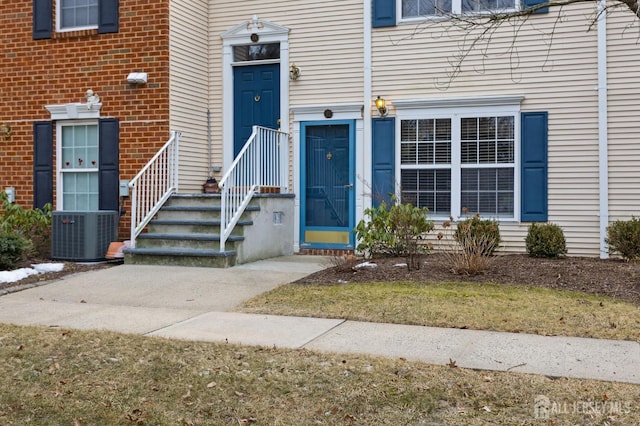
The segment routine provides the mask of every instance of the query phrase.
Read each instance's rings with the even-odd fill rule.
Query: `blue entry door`
[[[251,134],[253,124],[274,129],[279,128],[280,110],[280,81],[279,74],[280,64],[266,64],[262,65],[240,66],[234,67],[234,157],[239,153]]]
[[[354,183],[355,178],[354,163],[355,122],[351,121],[336,121],[329,123],[302,123],[301,128],[302,157],[301,162],[301,248],[321,248],[354,249]]]

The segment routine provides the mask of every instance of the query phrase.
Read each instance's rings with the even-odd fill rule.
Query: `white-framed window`
[[[478,14],[496,12],[516,11],[519,7],[519,0],[401,0],[398,7],[400,8],[399,13],[401,20],[413,20],[452,14],[456,15],[461,14]]]
[[[61,122],[57,124],[57,166],[58,174],[57,185],[58,201],[57,210],[88,211],[99,210],[99,150],[98,121],[93,121]]]
[[[479,213],[483,216],[508,220],[518,218],[519,146],[519,114],[518,110],[484,108],[480,107],[461,111],[432,110],[399,112],[399,126],[398,134],[400,198],[403,202],[426,208],[436,217],[457,217]]]
[[[61,32],[65,31],[69,31],[98,28],[98,19],[99,13],[98,4],[98,0],[56,0],[56,13],[57,31]]]

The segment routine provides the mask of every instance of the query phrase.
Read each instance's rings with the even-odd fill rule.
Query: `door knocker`
[[[254,97],[255,102],[259,102],[261,98],[259,97],[261,96],[257,95]]]
[[[326,154],[326,156],[327,160],[331,160],[332,158],[332,153],[330,152]]]

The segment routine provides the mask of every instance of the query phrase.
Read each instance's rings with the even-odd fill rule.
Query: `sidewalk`
[[[120,332],[182,339],[306,349],[331,352],[357,353],[422,361],[431,364],[445,365],[453,361],[459,367],[625,382],[640,384],[640,343],[636,342],[547,336],[373,323],[328,319],[273,316],[228,312],[244,300],[328,266],[327,258],[307,256],[290,256],[223,269],[191,268],[164,266],[126,265],[78,274],[49,284],[0,297],[0,322],[24,325],[36,325],[83,329],[104,329]]]

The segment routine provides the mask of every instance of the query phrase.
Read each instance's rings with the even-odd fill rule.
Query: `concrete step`
[[[183,234],[187,233],[198,234],[211,234],[220,232],[220,219],[207,220],[193,219],[154,219],[149,224],[148,233],[160,233],[167,234],[172,233]],[[243,235],[243,227],[253,225],[253,220],[240,220],[232,232],[232,235]]]
[[[137,247],[125,250],[125,263],[130,264],[165,265],[226,268],[235,265],[236,257],[236,250],[226,250],[223,252],[216,250],[202,250],[178,248],[143,248]]]
[[[207,220],[220,219],[221,215],[221,207],[218,205],[205,206],[175,205],[161,207],[155,218],[164,219],[200,219]],[[259,206],[248,205],[240,219],[247,220],[251,217],[252,212],[256,212],[260,210]]]
[[[137,248],[155,248],[199,250],[219,250],[220,246],[220,234],[191,234],[185,233],[181,234],[175,233],[146,233],[139,236],[137,240]],[[236,244],[244,240],[244,237],[239,235],[231,235],[227,240],[227,246],[234,249]]]

